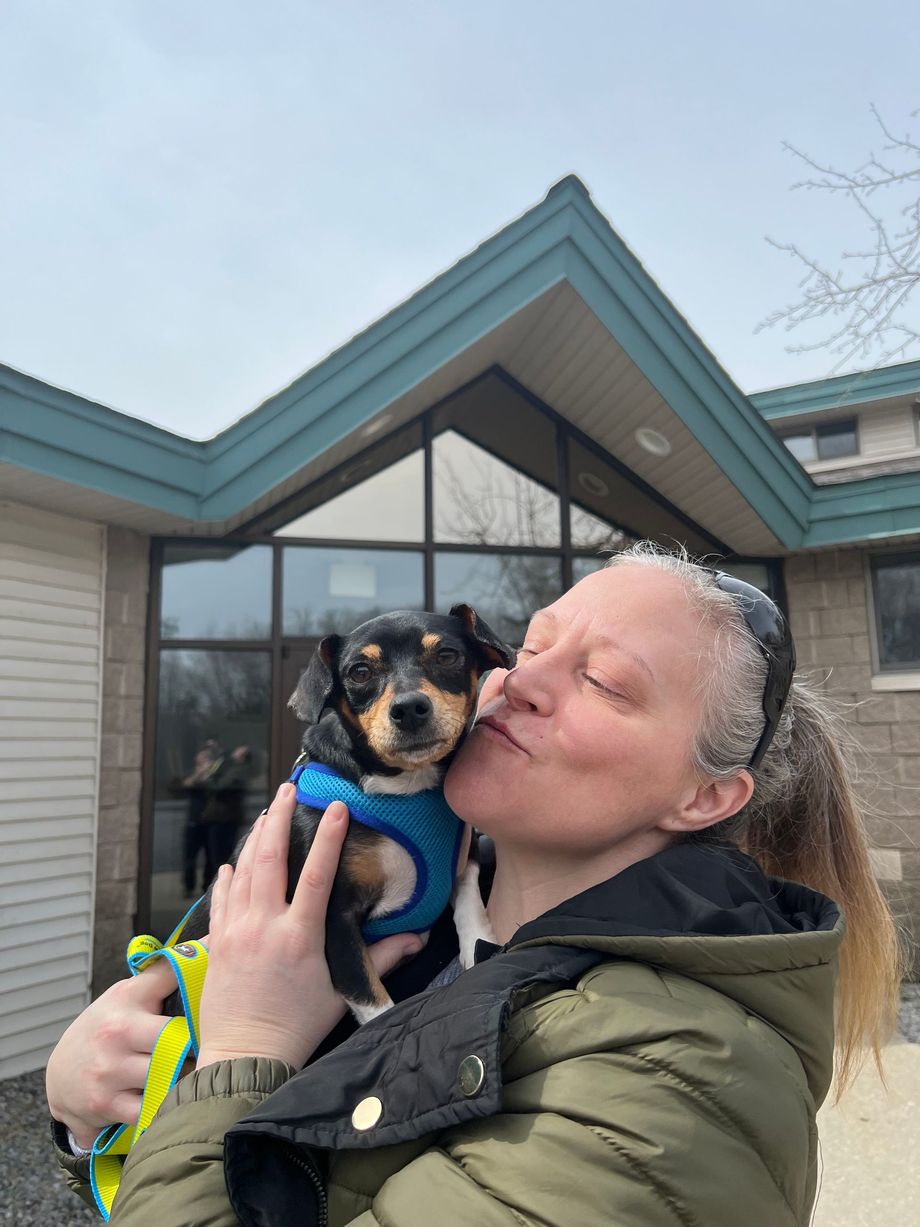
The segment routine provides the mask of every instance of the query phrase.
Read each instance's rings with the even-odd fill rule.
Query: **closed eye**
[[[629,696],[620,690],[611,687],[602,681],[588,674],[584,674],[585,678],[592,687],[608,696],[628,701]]]

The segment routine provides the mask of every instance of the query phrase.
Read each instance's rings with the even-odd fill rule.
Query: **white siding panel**
[[[77,834],[72,836],[33,840],[31,844],[23,841],[11,842],[0,850],[0,859],[7,865],[31,865],[62,856],[79,856],[86,851],[87,841],[84,834]],[[0,916],[3,910],[0,906]]]
[[[67,1027],[75,1014],[71,1013],[68,1017],[63,1017],[61,1021],[20,1031],[4,1041],[4,1054],[8,1046],[11,1050],[16,1042],[29,1047],[28,1068],[41,1068],[45,1063],[49,1054]],[[19,1062],[16,1057],[4,1055],[0,1060],[0,1078],[10,1077],[22,1071],[16,1068]]]
[[[29,986],[19,986],[15,995],[11,993],[0,994],[0,1016],[15,1012],[6,1010],[8,1006],[14,1003],[23,1010],[33,1006],[42,1006],[60,999],[65,996],[74,997],[81,997],[85,990],[84,974],[66,976],[56,975],[53,981],[39,982]]]
[[[33,884],[37,882],[47,882],[53,879],[84,877],[92,878],[92,857],[87,853],[67,857],[53,856],[47,859],[0,864],[0,885],[10,887],[10,898],[15,901],[14,887],[28,890],[34,894]]]
[[[31,982],[31,978],[36,974],[40,964],[65,960],[71,974],[75,965],[85,968],[88,978],[89,964],[88,950],[89,926],[82,930],[75,929],[66,936],[55,941],[37,940],[12,946],[8,949],[0,949],[0,974],[20,969],[24,972],[24,982]]]
[[[67,982],[69,978],[77,974],[86,979],[85,960],[74,960],[64,957],[38,963],[32,963],[0,972],[0,999],[12,1009],[18,1002],[17,994],[20,989],[29,990],[43,986],[56,987]]]
[[[57,1039],[89,997],[91,961],[100,722],[102,613],[104,601],[104,529],[96,524],[4,502],[0,506],[0,1078],[41,1067]]]
[[[916,445],[911,405],[859,414],[859,433],[860,453],[862,457],[868,458],[912,451]]]

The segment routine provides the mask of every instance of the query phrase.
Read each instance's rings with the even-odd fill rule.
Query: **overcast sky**
[[[901,132],[916,106],[920,8],[916,1],[774,0],[768,3],[499,0],[332,0],[324,5],[298,0],[3,0],[0,20],[0,362],[192,437],[208,437],[259,403],[534,203],[563,175],[574,170],[630,247],[745,391],[826,376],[834,360],[826,354],[788,355],[789,336],[776,329],[753,334],[757,321],[795,296],[797,268],[763,236],[790,239],[829,261],[864,237],[847,203],[788,189],[804,172],[782,145],[785,140],[849,170],[880,145],[870,102]]]

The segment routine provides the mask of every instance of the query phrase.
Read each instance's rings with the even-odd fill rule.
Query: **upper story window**
[[[901,671],[920,668],[920,551],[880,555],[871,559],[872,587],[880,670]]]
[[[846,419],[804,427],[783,434],[779,437],[793,455],[802,463],[831,460],[859,454],[857,418]]]

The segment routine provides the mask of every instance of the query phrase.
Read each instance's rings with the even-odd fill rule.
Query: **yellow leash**
[[[152,1120],[168,1092],[178,1079],[185,1061],[190,1052],[197,1056],[199,1048],[199,1007],[208,961],[207,949],[198,941],[177,942],[196,902],[164,944],[149,935],[136,936],[130,942],[127,951],[127,962],[132,975],[136,975],[158,958],[166,957],[176,972],[184,1014],[170,1019],[157,1037],[147,1074],[137,1125],[112,1125],[103,1130],[95,1140],[90,1160],[90,1178],[94,1198],[104,1220],[108,1221],[121,1178],[125,1158]]]

